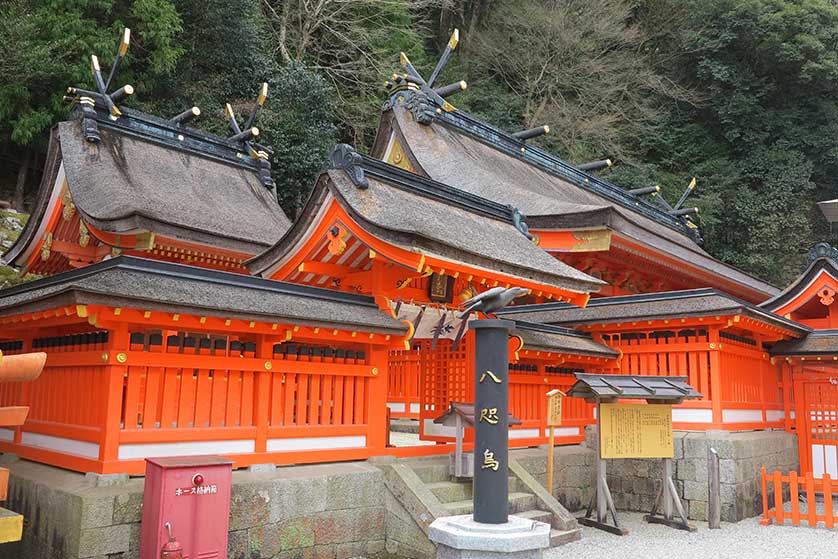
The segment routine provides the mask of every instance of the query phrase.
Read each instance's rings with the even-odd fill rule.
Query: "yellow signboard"
[[[672,418],[671,405],[657,404],[601,404],[599,421],[601,458],[605,459],[620,458],[673,458]]]
[[[562,402],[564,395],[560,390],[556,389],[547,392],[547,426],[549,427],[560,426],[562,422]]]

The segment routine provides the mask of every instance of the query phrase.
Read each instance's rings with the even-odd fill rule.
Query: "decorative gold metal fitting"
[[[87,227],[81,219],[79,222],[79,244],[82,248],[88,246],[90,240],[90,236],[89,231]]]
[[[270,361],[265,361],[264,366],[265,370],[270,371],[272,370],[272,362]]]
[[[128,357],[126,353],[124,352],[120,352],[116,355],[116,359],[118,363],[124,363],[127,361]]]
[[[130,43],[130,36],[131,32],[129,28],[125,28],[123,34],[122,41],[119,47],[119,54],[123,56],[127,53]]]
[[[48,260],[50,256],[51,247],[53,239],[53,234],[50,232],[45,235],[43,243],[41,249],[41,260],[44,261]]]
[[[373,367],[371,372],[373,376],[377,376],[379,373],[379,371],[377,367]]]
[[[459,40],[459,30],[455,28],[450,38],[447,46],[452,49],[454,49],[457,47]]]
[[[108,352],[104,352],[101,354],[101,358],[102,362],[107,362],[109,358],[109,356]]]

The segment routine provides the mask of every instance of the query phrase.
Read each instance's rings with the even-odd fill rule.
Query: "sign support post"
[[[619,526],[614,504],[607,484],[606,459],[617,458],[663,458],[663,472],[660,491],[651,514],[645,516],[645,521],[690,531],[696,531],[689,523],[672,478],[674,469],[673,461],[674,447],[672,432],[672,405],[687,399],[700,398],[701,394],[690,387],[685,377],[639,376],[623,375],[600,375],[576,373],[577,381],[567,393],[596,404],[598,436],[595,489],[584,517],[579,519],[580,524],[600,529],[619,535],[626,535],[629,531]],[[646,400],[647,404],[617,404],[619,399]],[[609,510],[613,519],[613,525],[606,523]],[[590,518],[596,501],[596,518]],[[673,507],[680,517],[680,521],[674,518]],[[656,511],[663,506],[663,516]]]
[[[553,389],[547,393],[547,423],[549,430],[548,462],[547,467],[547,489],[552,496],[553,490],[554,457],[555,433],[555,427],[561,425],[562,407],[562,398],[566,395],[558,389]]]
[[[510,320],[487,319],[470,322],[469,327],[475,331],[475,394],[474,417],[475,434],[474,455],[473,514],[438,518],[429,527],[429,539],[437,544],[437,558],[462,559],[487,556],[499,557],[508,556],[517,559],[537,559],[542,557],[542,550],[550,546],[550,524],[508,514],[508,451],[509,423],[508,404],[509,382],[508,372],[509,358],[509,335],[515,323]]]

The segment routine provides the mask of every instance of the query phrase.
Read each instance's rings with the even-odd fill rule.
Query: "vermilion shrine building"
[[[495,286],[520,286],[531,291],[503,313],[518,324],[510,342],[510,412],[523,423],[509,431],[512,446],[546,443],[546,391],[574,384],[573,372],[684,376],[705,397],[679,406],[673,414],[676,429],[734,431],[780,429],[798,433],[802,470],[838,475],[835,433],[838,386],[835,381],[838,272],[834,250],[822,247],[803,276],[784,291],[718,261],[701,249],[698,228],[689,215],[629,192],[457,109],[411,80],[401,80],[391,89],[371,155],[360,155],[347,146],[336,146],[300,216],[292,223],[278,206],[268,171],[270,153],[246,139],[226,139],[121,107],[117,118],[101,97],[79,97],[75,118],[54,128],[36,207],[20,239],[3,258],[10,264],[43,277],[0,292],[0,347],[6,354],[47,351],[46,369],[35,383],[0,386],[0,405],[30,405],[29,420],[19,429],[0,429],[0,451],[82,472],[141,474],[145,457],[214,453],[230,457],[237,467],[263,463],[329,462],[381,455],[411,456],[451,453],[452,444],[388,447],[389,416],[418,419],[422,440],[450,444],[454,432],[432,422],[454,401],[473,401],[473,337],[454,313],[464,300]],[[594,418],[591,404],[567,399],[558,444],[580,444]]]

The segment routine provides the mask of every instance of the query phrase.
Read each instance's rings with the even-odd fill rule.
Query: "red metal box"
[[[170,522],[173,536],[183,547],[183,558],[188,559],[219,559],[227,557],[227,550],[232,471],[232,461],[218,456],[190,456],[186,457],[156,458],[147,459],[141,531],[140,559],[159,559],[161,549],[170,540],[165,524]]]

